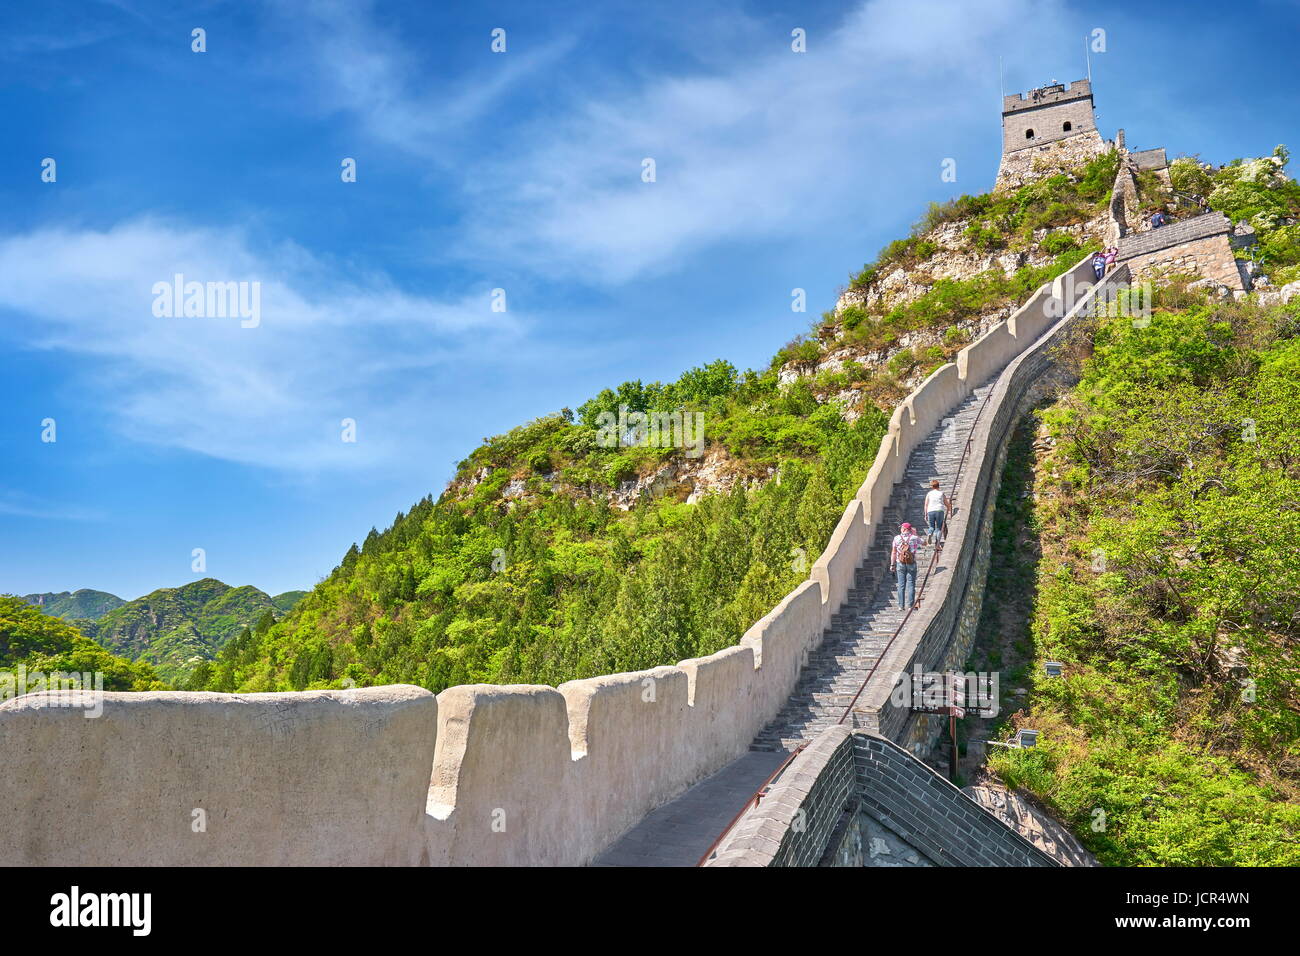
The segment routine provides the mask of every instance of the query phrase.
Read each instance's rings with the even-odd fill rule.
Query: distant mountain
[[[173,684],[182,683],[194,667],[206,660],[211,660],[226,642],[267,615],[274,621],[282,617],[307,592],[291,591],[272,597],[253,586],[233,587],[213,578],[205,578],[179,587],[159,589],[133,601],[125,601],[109,593],[86,590],[69,593],[26,595],[23,600],[54,616],[62,617],[107,650],[126,659],[148,663],[165,680]]]
[[[51,592],[25,595],[22,599],[29,604],[39,607],[45,614],[67,620],[78,619],[97,620],[109,612],[125,604],[124,599],[110,593],[89,589],[81,589],[74,592]]]

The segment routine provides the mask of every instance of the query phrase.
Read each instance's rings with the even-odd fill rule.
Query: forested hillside
[[[187,687],[246,691],[409,682],[437,690],[460,683],[560,682],[577,678],[674,662],[731,645],[805,576],[871,464],[893,407],[917,382],[1098,242],[1117,163],[1108,155],[1070,174],[1055,175],[1005,196],[964,197],[932,208],[908,239],[892,244],[854,278],[842,301],[778,353],[767,370],[739,372],[722,359],[688,371],[671,384],[632,381],[486,441],[462,462],[455,479],[437,502],[430,496],[347,552],[340,565],[279,624],[251,629],[230,642],[212,664],[198,667]],[[602,445],[602,426],[625,411],[703,415],[703,444],[666,447],[629,442]]]
[[[24,666],[28,672],[78,674],[103,674],[103,689],[107,691],[137,691],[162,689],[166,686],[150,666],[140,662],[133,662],[109,653],[65,621],[45,614],[19,597],[0,595],[0,671],[6,672],[16,683],[18,667]],[[13,693],[17,688],[7,688],[4,693]]]
[[[1035,677],[1030,709],[1014,722],[1041,731],[1040,746],[1028,751],[999,751],[990,763],[1012,785],[1031,790],[1054,807],[1104,863],[1128,865],[1300,864],[1300,526],[1300,302],[1268,309],[1187,293],[1177,281],[1162,293],[1149,326],[1112,318],[1100,324],[1080,385],[1042,414],[1055,444],[1041,451],[1036,469],[1034,519],[1043,546],[1031,627],[1039,676],[1046,659],[1065,663],[1064,678]]]
[[[162,678],[173,683],[184,681],[196,665],[213,657],[226,642],[270,612],[273,618],[282,617],[305,592],[288,592],[273,598],[252,586],[232,587],[213,578],[204,578],[179,587],[160,589],[128,603],[106,592],[79,591],[71,595],[45,595],[46,603],[40,606],[49,614],[60,616],[112,653],[151,664]],[[43,595],[28,595],[23,599],[35,605]],[[106,609],[95,615],[85,613],[97,609]]]

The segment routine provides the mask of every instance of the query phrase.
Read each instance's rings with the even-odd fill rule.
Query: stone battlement
[[[1019,113],[1083,99],[1092,100],[1092,90],[1090,81],[1085,79],[1072,81],[1068,86],[1061,84],[1054,84],[1024,93],[1011,94],[1003,97],[1003,116]]]
[[[1078,301],[1071,282],[1041,288],[1021,312],[995,327],[930,376],[895,411],[872,468],[806,579],[730,648],[673,665],[546,686],[458,685],[435,696],[417,687],[243,695],[178,692],[104,695],[102,715],[91,720],[47,691],[0,703],[0,811],[18,838],[0,843],[0,865],[92,864],[107,865],[570,865],[586,863],[646,814],[743,754],[758,732],[779,712],[798,682],[800,671],[849,593],[887,502],[913,451],[951,410],[1033,343],[1049,324],[1048,300],[1065,313]]]

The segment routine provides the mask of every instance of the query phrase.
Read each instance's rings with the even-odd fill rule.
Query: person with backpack
[[[890,552],[890,570],[896,574],[898,607],[901,611],[915,606],[916,570],[917,566],[916,553],[921,544],[921,539],[914,532],[910,523],[904,522],[900,528],[900,533],[894,537]]]
[[[926,543],[935,545],[938,551],[942,549],[941,539],[946,517],[952,508],[948,496],[940,490],[940,482],[935,478],[930,484],[930,490],[926,493],[924,508],[927,519],[927,528]]]

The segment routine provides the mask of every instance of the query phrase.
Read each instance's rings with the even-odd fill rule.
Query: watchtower
[[[1096,128],[1091,82],[1082,78],[1066,84],[1054,83],[1029,91],[1003,97],[1002,122],[1003,142],[1002,161],[998,179],[998,188],[1018,186],[1053,167],[1076,164],[1101,152],[1106,148]]]
[[[1096,131],[1091,83],[1087,80],[1076,80],[1067,87],[1063,84],[1054,84],[1029,91],[1004,97],[1002,116],[1004,156],[1014,151],[1063,139],[1090,131]]]

